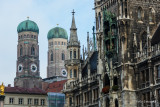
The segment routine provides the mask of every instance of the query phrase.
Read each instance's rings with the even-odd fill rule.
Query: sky
[[[94,0],[41,0],[0,0],[0,84],[3,82],[6,86],[9,84],[14,85],[14,79],[16,76],[16,70],[17,52],[18,36],[17,31],[17,27],[19,23],[25,20],[27,20],[27,16],[31,20],[37,23],[37,24],[39,28],[39,47],[40,59],[39,57],[40,63],[40,74],[42,78],[46,78],[47,68],[47,57],[48,45],[47,34],[49,30],[55,27],[59,24],[59,27],[66,29],[69,37],[70,35],[70,30],[72,18],[72,12],[74,8],[75,12],[75,18],[78,36],[78,40],[79,39],[81,43],[81,48],[84,44],[86,47],[87,37],[87,32],[90,32],[90,36],[92,39],[92,27],[94,26],[95,22],[95,13],[93,9],[94,7]]]

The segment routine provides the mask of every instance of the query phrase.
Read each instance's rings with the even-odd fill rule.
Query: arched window
[[[143,11],[142,13],[142,8],[140,7],[138,7],[138,21],[141,21],[142,19]]]
[[[23,48],[24,47],[20,46],[20,56],[24,55],[23,54]]]
[[[65,55],[66,54],[62,53],[62,60],[65,60]]]
[[[76,50],[74,50],[74,59],[76,59]]]
[[[33,45],[31,48],[31,55],[35,55],[35,49]]]
[[[52,62],[53,60],[53,52],[51,52],[50,59]]]
[[[149,13],[149,22],[150,22],[154,23],[155,11],[153,8],[150,8]]]
[[[74,76],[76,79],[77,75],[77,71],[78,70],[74,69]]]

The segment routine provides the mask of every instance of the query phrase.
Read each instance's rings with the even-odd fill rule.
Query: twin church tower
[[[17,67],[16,76],[14,80],[14,86],[16,86],[26,88],[32,88],[36,87],[41,88],[42,86],[42,79],[40,76],[40,70],[39,51],[38,39],[39,33],[39,29],[36,23],[35,22],[28,19],[20,23],[17,28],[18,36],[17,55]],[[68,57],[67,52],[67,45],[68,37],[67,33],[65,29],[58,27],[56,27],[50,30],[49,31],[47,36],[48,40],[48,59],[47,74],[47,78],[55,76],[62,76],[67,77],[67,72],[64,65],[64,62],[67,58]],[[74,26],[76,26],[72,24],[75,23],[74,17],[74,13],[73,16],[71,30],[74,30]],[[70,37],[70,41],[74,40],[75,38]]]

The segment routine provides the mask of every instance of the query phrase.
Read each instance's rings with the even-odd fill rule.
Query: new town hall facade
[[[94,0],[95,7],[96,29],[96,33],[93,32],[93,41],[91,45],[90,43],[89,37],[87,37],[87,51],[83,51],[83,60],[79,55],[80,44],[78,40],[77,31],[75,24],[74,14],[71,28],[70,39],[67,47],[68,49],[69,59],[65,61],[66,70],[68,71],[68,80],[64,87],[63,91],[66,95],[66,107],[158,107],[160,100],[160,64],[159,60],[160,50],[160,38],[158,37],[160,34],[160,0]],[[96,44],[94,38],[95,38],[94,34],[96,34]],[[87,58],[85,59],[84,57],[87,52]],[[94,48],[97,43],[97,50]],[[90,50],[90,46],[94,47]]]

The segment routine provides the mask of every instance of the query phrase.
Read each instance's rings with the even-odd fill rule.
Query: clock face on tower
[[[22,72],[23,68],[22,64],[19,64],[18,67],[18,72]]]
[[[65,76],[66,78],[67,74],[67,71],[64,69],[63,68],[61,72],[62,76]]]
[[[37,71],[37,67],[36,64],[31,64],[31,70],[32,72],[36,72]]]

